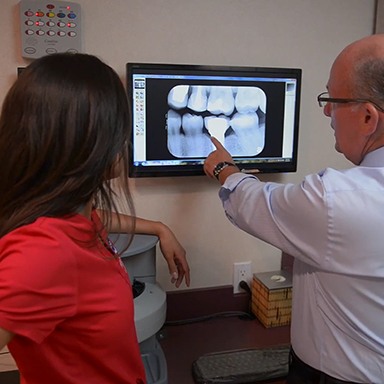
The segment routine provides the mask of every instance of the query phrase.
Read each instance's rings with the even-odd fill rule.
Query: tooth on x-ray
[[[188,102],[188,98],[189,86],[187,85],[179,85],[171,89],[168,96],[168,105],[173,108],[177,109],[181,109],[186,107]]]
[[[176,155],[181,155],[182,152],[181,147],[181,143],[180,139],[176,139],[181,137],[181,117],[179,113],[169,108],[167,115],[167,136],[168,148],[171,153]]]
[[[169,151],[173,156],[181,158],[188,157],[200,157],[204,154],[208,154],[211,150],[211,142],[209,136],[202,131],[204,127],[203,116],[187,112],[182,115],[170,109],[167,114],[167,122],[168,132],[167,143]]]
[[[181,116],[175,111],[171,109],[170,109],[167,114],[167,124],[168,134],[180,134],[181,122]]]
[[[191,94],[188,101],[188,108],[189,108],[196,112],[202,112],[207,110],[207,106],[208,98],[209,87],[205,86],[191,86]]]
[[[218,87],[212,86],[210,92],[208,101],[207,110],[211,113],[215,115],[224,114],[228,116],[232,114],[234,110],[235,106],[232,87],[216,86]]]
[[[239,87],[235,98],[235,102],[236,110],[241,113],[256,112],[259,107],[265,114],[266,104],[266,98],[265,94],[261,89],[254,87]]]
[[[261,111],[265,114],[266,112],[266,106],[267,102],[265,93],[259,88],[256,88],[259,95],[259,107]]]
[[[259,118],[256,112],[250,112],[248,113],[236,113],[231,120],[231,126],[235,133],[239,143],[241,143],[242,149],[244,151],[250,155],[255,155],[263,150],[264,144],[264,130],[259,130]]]
[[[182,125],[184,132],[186,136],[195,136],[200,134],[203,133],[203,117],[199,115],[192,115],[191,113],[187,113],[182,116]]]
[[[259,122],[259,120],[258,115],[254,112],[251,112],[247,113],[236,113],[231,120],[231,125],[234,131],[237,133],[241,134],[243,132],[241,131],[257,129]]]
[[[219,117],[210,116],[205,118],[204,120],[205,126],[209,133],[219,141],[223,145],[225,145],[225,133],[229,127],[229,118],[223,115]]]

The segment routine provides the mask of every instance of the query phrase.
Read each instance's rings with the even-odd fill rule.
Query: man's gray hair
[[[352,84],[352,89],[353,97],[368,99],[384,107],[384,58],[373,58],[365,59],[363,58],[357,62],[354,67],[354,72]]]

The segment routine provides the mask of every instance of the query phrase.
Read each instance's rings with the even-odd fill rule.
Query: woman
[[[10,90],[4,102],[0,123],[0,349],[7,345],[18,366],[24,384],[145,383],[145,375],[134,327],[132,290],[128,276],[107,236],[107,232],[150,233],[159,235],[161,248],[168,263],[173,281],[178,287],[183,279],[189,284],[189,270],[184,250],[168,227],[160,223],[137,218],[135,227],[134,211],[127,178],[127,146],[130,122],[129,107],[123,85],[114,71],[94,56],[81,54],[55,54],[36,60],[26,68]],[[118,215],[111,180],[117,180],[130,215]]]

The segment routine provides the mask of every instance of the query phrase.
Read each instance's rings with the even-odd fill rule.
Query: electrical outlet
[[[244,292],[244,291],[239,285],[241,281],[244,281],[248,283],[249,287],[251,287],[252,278],[251,261],[248,261],[244,262],[238,262],[234,263],[233,276],[233,292],[234,294]]]

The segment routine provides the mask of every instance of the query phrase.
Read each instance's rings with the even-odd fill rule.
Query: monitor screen
[[[170,64],[128,63],[126,67],[127,71],[127,89],[132,107],[132,132],[129,157],[130,161],[129,170],[130,177],[178,176],[202,175],[204,160],[214,148],[210,136],[216,137],[231,154],[237,164],[243,172],[296,172],[301,81],[301,69],[291,68],[237,67]]]

